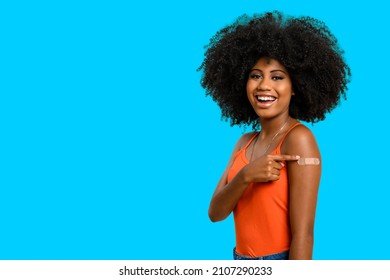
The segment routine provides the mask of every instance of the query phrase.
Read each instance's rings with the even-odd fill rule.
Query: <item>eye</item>
[[[249,75],[249,78],[252,79],[257,79],[255,80],[260,79],[263,77],[259,74],[255,74],[253,73]]]
[[[274,76],[273,75],[272,80],[276,80],[274,81],[278,80],[282,80],[285,78],[281,76]]]

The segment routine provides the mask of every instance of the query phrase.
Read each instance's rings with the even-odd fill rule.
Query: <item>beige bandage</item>
[[[320,162],[319,158],[301,158],[296,162],[300,165],[319,165],[320,163]]]

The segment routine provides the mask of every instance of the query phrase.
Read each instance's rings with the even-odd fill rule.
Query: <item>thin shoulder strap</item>
[[[251,143],[259,134],[261,132],[256,132],[251,138],[246,145],[242,148],[243,150],[247,149],[247,148]]]
[[[285,133],[282,138],[277,147],[277,150],[281,151],[280,150],[280,149],[286,137],[292,129],[293,129],[297,126],[302,125],[302,123],[298,122],[297,123],[291,126]]]

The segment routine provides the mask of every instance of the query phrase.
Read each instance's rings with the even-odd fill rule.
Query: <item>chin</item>
[[[271,119],[277,116],[279,114],[277,114],[273,112],[264,112],[263,110],[261,112],[257,111],[256,112],[257,116],[261,119]]]
[[[284,114],[280,112],[275,113],[277,112],[256,112],[256,113],[261,120],[270,120],[278,117]]]

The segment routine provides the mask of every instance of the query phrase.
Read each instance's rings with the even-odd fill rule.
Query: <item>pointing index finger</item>
[[[300,156],[298,155],[273,155],[273,160],[278,161],[296,161],[300,159]]]

